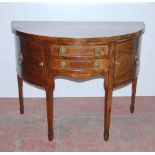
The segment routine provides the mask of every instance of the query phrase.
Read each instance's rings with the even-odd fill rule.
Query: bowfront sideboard
[[[75,80],[84,80],[101,76],[104,78],[105,99],[104,104],[104,139],[106,142],[109,138],[110,119],[112,100],[112,93],[115,88],[121,88],[131,83],[132,85],[132,91],[130,111],[133,113],[134,109],[137,79],[140,65],[140,48],[142,35],[144,31],[144,23],[140,22],[68,22],[37,21],[15,21],[11,23],[12,31],[15,35],[16,53],[16,65],[18,84],[19,91],[20,113],[24,114],[23,95],[22,87],[23,85],[23,80],[35,86],[38,86],[44,88],[46,93],[47,117],[48,127],[48,139],[53,141],[53,100],[54,80],[57,76]]]

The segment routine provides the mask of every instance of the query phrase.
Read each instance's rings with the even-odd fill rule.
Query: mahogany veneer
[[[144,31],[144,23],[138,22],[44,22],[14,21],[16,22],[12,22],[12,30],[15,34],[16,46],[17,74],[19,91],[20,113],[24,114],[23,97],[22,86],[23,80],[28,82],[31,84],[44,88],[46,92],[48,129],[48,136],[49,140],[53,140],[53,100],[54,80],[56,76],[62,77],[60,76],[71,78],[75,80],[80,80],[92,78],[98,76],[103,76],[104,80],[105,95],[104,124],[104,138],[106,141],[109,139],[110,117],[112,101],[112,93],[114,88],[118,88],[126,85],[132,83],[132,95],[130,111],[133,113],[134,109],[137,80],[140,62],[140,50],[141,36]]]

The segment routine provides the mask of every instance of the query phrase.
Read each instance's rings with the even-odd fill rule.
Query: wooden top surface
[[[35,35],[51,37],[72,38],[93,38],[108,37],[112,37],[124,35],[134,33],[141,31],[144,31],[145,26],[143,22],[91,22],[93,21],[87,22],[82,22],[64,21],[13,21],[11,24],[12,29],[12,33],[17,31]]]

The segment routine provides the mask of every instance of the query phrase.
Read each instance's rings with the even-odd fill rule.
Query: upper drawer
[[[107,45],[51,45],[50,48],[50,57],[53,58],[81,58],[79,57],[86,58],[99,58],[108,57],[109,55],[109,46]]]

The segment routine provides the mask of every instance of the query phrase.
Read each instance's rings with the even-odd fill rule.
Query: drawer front
[[[116,47],[115,65],[114,83],[116,86],[121,84],[124,83],[128,82],[135,78],[139,69],[139,48],[138,50],[139,39],[135,39],[121,43],[119,43]]]
[[[51,70],[58,72],[82,72],[80,73],[88,72],[86,73],[91,72],[107,72],[109,67],[109,65],[108,60],[95,59],[93,60],[74,60],[58,59],[53,59],[48,62],[48,68]]]
[[[30,39],[21,38],[20,40],[20,44],[21,48],[16,53],[17,71],[18,73],[24,80],[29,82],[35,85],[39,86],[43,86],[44,82],[44,75],[43,58],[43,45],[40,43],[29,40]]]
[[[109,46],[107,45],[95,45],[97,46],[91,45],[81,45],[83,46],[79,45],[51,45],[50,48],[50,57],[53,58],[81,58],[79,57],[86,58],[84,57],[89,58],[101,58],[108,57],[109,55]]]

